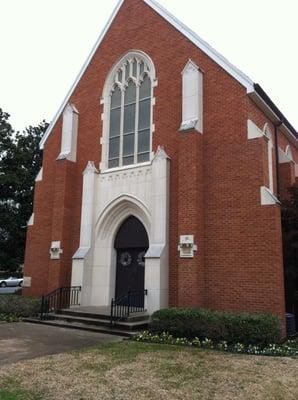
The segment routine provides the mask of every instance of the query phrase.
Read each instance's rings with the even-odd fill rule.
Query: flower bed
[[[229,344],[225,341],[215,342],[207,338],[202,340],[198,338],[189,339],[176,337],[164,332],[160,334],[155,334],[145,331],[133,337],[133,340],[140,342],[161,343],[175,345],[187,346],[205,349],[211,349],[235,353],[240,353],[253,355],[276,356],[281,356],[298,357],[298,340],[290,340],[282,344],[271,344],[264,346],[250,345],[246,345],[239,343],[233,344]]]

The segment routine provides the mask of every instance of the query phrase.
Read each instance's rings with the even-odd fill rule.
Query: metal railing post
[[[112,325],[113,321],[113,317],[114,305],[114,301],[112,298],[111,303],[111,309],[110,322]]]
[[[62,308],[69,307],[72,305],[79,305],[79,294],[81,290],[81,286],[76,286],[74,287],[62,287],[55,290],[46,295],[42,295],[41,302],[40,319],[44,319],[49,312],[56,311]]]

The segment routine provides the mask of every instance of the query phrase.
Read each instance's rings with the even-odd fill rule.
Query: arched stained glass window
[[[138,163],[142,163],[150,160],[151,144],[152,110],[152,81],[150,77],[150,67],[143,59],[136,57],[133,57],[124,59],[114,74],[112,81],[112,87],[110,93],[109,122],[108,149],[108,168],[112,168],[130,165]]]

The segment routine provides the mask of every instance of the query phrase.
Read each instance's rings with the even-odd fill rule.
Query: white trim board
[[[229,62],[227,59],[214,49],[206,42],[173,15],[163,7],[154,0],[142,0],[147,4],[159,14],[172,25],[206,54],[214,61],[219,65],[228,73],[232,76],[247,89],[247,93],[254,92],[254,84],[252,80],[241,71]]]
[[[104,38],[113,21],[122,5],[125,0],[119,0],[108,21],[92,49],[86,61],[83,65],[79,73],[70,89],[67,94],[58,110],[46,131],[43,137],[40,142],[40,149],[43,149],[45,143],[56,123],[61,114],[66,106],[70,98],[90,63],[100,44]]]

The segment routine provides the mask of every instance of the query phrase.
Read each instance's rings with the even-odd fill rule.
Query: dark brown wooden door
[[[117,259],[116,282],[116,297],[126,295],[129,291],[133,292],[138,291],[144,291],[144,269],[145,265],[144,256],[148,248],[124,248],[117,250]],[[144,306],[141,303],[140,306]]]
[[[120,227],[116,236],[114,246],[117,252],[116,279],[115,297],[118,298],[126,295],[130,292],[140,292],[143,294],[135,298],[140,299],[138,306],[143,307],[144,303],[144,288],[145,260],[144,256],[149,246],[148,235],[142,223],[135,216],[131,216],[126,219]]]

